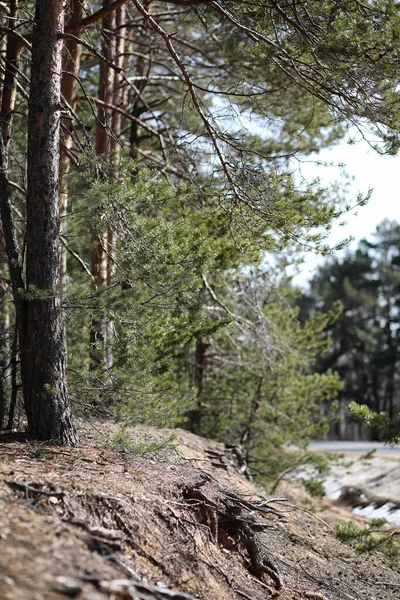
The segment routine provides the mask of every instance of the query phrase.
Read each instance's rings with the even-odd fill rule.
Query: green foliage
[[[67,299],[67,312],[70,354],[69,363],[71,374],[71,396],[77,407],[92,407],[102,414],[112,414],[129,422],[149,422],[160,425],[171,425],[192,403],[193,395],[190,389],[181,391],[170,375],[174,355],[181,346],[200,333],[213,331],[219,324],[210,323],[201,309],[202,274],[214,257],[211,246],[206,237],[207,230],[197,232],[191,223],[180,215],[175,219],[171,214],[173,202],[186,202],[193,192],[182,186],[177,189],[156,177],[144,172],[137,175],[133,184],[131,170],[121,173],[120,183],[105,176],[95,180],[89,175],[76,176],[71,226],[75,232],[74,245],[78,253],[89,236],[98,231],[99,235],[105,229],[118,234],[118,252],[115,262],[114,284],[106,288],[97,288],[88,278],[86,273],[76,272],[70,282]],[[88,346],[90,322],[100,322],[107,332],[107,339],[97,341],[96,348],[98,366],[92,364]],[[95,217],[88,220],[86,211],[87,203]],[[105,368],[106,351],[112,358]],[[80,199],[83,190],[85,204],[82,209]]]
[[[335,396],[338,383],[336,376],[309,374],[309,368],[316,355],[327,347],[318,335],[337,314],[337,307],[325,315],[315,315],[304,327],[300,326],[292,309],[281,300],[279,291],[269,284],[266,274],[255,268],[256,277],[247,276],[242,261],[259,261],[262,250],[274,248],[275,243],[270,235],[260,236],[261,219],[252,210],[247,213],[247,223],[252,222],[252,235],[223,210],[197,210],[195,189],[185,185],[173,186],[152,173],[121,166],[117,183],[112,169],[100,162],[102,176],[93,178],[91,172],[75,175],[71,189],[71,209],[70,223],[75,251],[84,256],[86,239],[95,232],[100,236],[105,229],[119,235],[112,287],[98,289],[82,271],[75,271],[70,281],[66,303],[70,354],[69,358],[71,398],[76,408],[84,412],[88,409],[105,416],[111,415],[127,424],[142,423],[170,426],[188,415],[191,421],[198,381],[188,373],[184,363],[200,338],[209,340],[226,363],[225,371],[218,369],[219,356],[210,361],[203,403],[211,408],[202,412],[200,422],[192,425],[198,432],[237,442],[243,440],[250,422],[248,450],[258,460],[287,441],[303,444],[312,436],[321,435],[326,428],[326,417],[320,414],[320,404]],[[93,321],[104,324],[106,335],[88,353],[89,325]],[[224,300],[221,307],[203,281],[206,273],[211,273],[214,287]],[[255,425],[252,415],[254,401],[260,381],[262,390]],[[293,212],[286,213],[281,202],[282,219],[302,226],[302,218],[296,222]],[[93,354],[97,356],[98,365],[91,363]],[[87,219],[88,206],[93,217]],[[234,367],[233,353],[239,362]]]
[[[271,284],[265,274],[254,269],[254,274],[231,273],[225,292],[217,280],[214,288],[222,306],[233,316],[232,323],[225,329],[219,330],[208,343],[205,367],[198,397],[199,412],[194,415],[192,427],[196,432],[229,443],[238,443],[244,446],[248,459],[256,472],[260,471],[273,480],[283,471],[299,459],[295,454],[282,452],[284,443],[305,447],[310,437],[320,437],[328,429],[328,419],[334,416],[323,412],[322,407],[336,395],[340,382],[334,374],[311,374],[309,370],[316,355],[326,349],[326,343],[320,340],[320,333],[335,314],[318,315],[302,328],[293,311],[282,299],[281,292]],[[264,467],[268,456],[268,468]]]
[[[185,43],[185,72],[149,20],[131,6],[126,36],[135,49],[123,48],[125,77],[113,80],[125,98],[116,110],[106,108],[96,121],[96,137],[105,133],[122,148],[100,158],[90,149],[99,75],[98,54],[85,53],[81,64],[79,102],[69,117],[64,133],[75,171],[69,181],[65,243],[69,251],[66,287],[43,291],[31,285],[24,295],[25,302],[62,296],[69,352],[69,388],[76,411],[114,417],[127,424],[145,422],[164,425],[187,421],[192,430],[245,446],[249,459],[259,466],[268,455],[272,480],[285,466],[281,444],[292,443],[304,449],[310,436],[322,436],[335,409],[340,370],[334,362],[316,373],[312,365],[329,347],[320,335],[337,321],[352,340],[340,355],[349,358],[355,341],[365,344],[378,337],[374,357],[386,380],[379,393],[394,381],[395,332],[391,326],[397,305],[391,303],[384,337],[377,334],[384,315],[383,287],[397,285],[386,267],[384,283],[379,287],[373,278],[374,257],[365,248],[347,267],[335,290],[344,308],[340,318],[338,304],[320,306],[300,322],[294,306],[293,292],[283,278],[272,286],[268,262],[275,262],[277,270],[294,260],[293,245],[301,242],[327,253],[324,237],[331,223],[347,208],[342,189],[322,189],[319,180],[298,183],[289,159],[313,153],[341,139],[348,123],[372,123],[391,153],[398,148],[399,111],[398,80],[400,22],[396,3],[389,0],[291,3],[232,1],[225,8],[217,4],[192,7],[190,2],[160,20],[171,45]],[[14,154],[9,156],[8,171],[16,189],[24,191],[26,122],[22,96],[15,117]],[[101,48],[102,31],[89,25],[81,31],[85,46]],[[101,246],[110,253],[107,274],[91,262],[91,252]],[[29,39],[32,2],[12,22]],[[326,298],[334,295],[329,272],[321,283]],[[24,201],[14,197],[14,207],[21,215],[21,228],[26,214]],[[373,326],[366,335],[365,314],[374,311]],[[357,371],[359,383],[370,365]],[[113,127],[117,111],[121,116],[120,127]],[[117,241],[115,254],[109,246],[111,237]],[[26,244],[21,230],[20,247]],[[126,157],[136,155],[135,163]]]
[[[274,448],[272,452],[272,462],[269,461],[270,456],[268,454],[268,467],[253,466],[253,470],[257,477],[257,480],[265,486],[271,494],[275,493],[281,481],[286,477],[299,469],[310,467],[319,474],[326,473],[330,471],[330,460],[324,455],[318,455],[308,450],[305,444],[303,449],[296,449],[293,447],[285,451],[282,446]],[[307,479],[302,477],[301,481],[307,491],[313,496],[318,496],[323,497],[325,493],[322,481],[316,478]],[[280,465],[278,462],[280,454],[281,460]],[[311,484],[307,488],[307,481]],[[309,498],[305,501],[309,504]]]
[[[375,448],[371,450],[361,455],[360,454],[359,460],[366,464],[369,464],[369,461],[375,457],[376,455],[376,448]]]
[[[383,411],[379,413],[372,411],[367,405],[360,405],[354,402],[349,404],[348,409],[353,419],[361,424],[378,436],[380,440],[389,443],[396,444],[400,444],[400,415],[397,415],[390,420],[388,413]]]
[[[397,414],[400,409],[398,355],[398,337],[400,318],[400,225],[385,219],[377,228],[372,238],[362,240],[355,251],[349,252],[343,257],[328,261],[321,268],[311,283],[311,295],[302,299],[301,317],[312,315],[314,310],[327,310],[336,302],[341,304],[343,310],[334,325],[326,329],[326,338],[332,341],[331,350],[318,360],[318,373],[330,368],[339,374],[343,382],[338,396],[343,406],[350,405],[350,414],[360,423],[364,424],[385,441],[398,440],[399,420]],[[341,432],[342,437],[351,435],[350,428]],[[361,406],[356,407],[354,402]]]
[[[289,73],[297,84],[301,82],[306,90],[326,103],[331,102],[339,114],[360,118],[368,118],[387,127],[395,133],[398,129],[398,105],[396,108],[395,72],[398,56],[398,41],[400,33],[400,20],[397,3],[390,0],[376,0],[363,4],[349,0],[343,0],[334,3],[316,0],[305,4],[296,5],[286,2],[280,7],[279,14],[275,14],[275,5],[260,2],[250,11],[241,3],[240,15],[248,26],[258,24],[265,36],[271,36],[269,45],[261,43],[255,44],[255,52],[284,76]],[[361,76],[364,86],[360,87],[356,75]],[[329,87],[325,84],[329,72]],[[299,36],[297,26],[302,28]]]
[[[335,524],[335,534],[337,538],[343,541],[348,541],[355,538],[363,537],[370,534],[372,523],[362,527],[356,524],[356,522],[352,520],[348,521],[340,521]],[[378,522],[379,526],[383,525],[386,521],[383,519]]]
[[[303,485],[308,493],[313,497],[324,497],[325,495],[325,491],[324,487],[323,482],[317,479],[303,479],[302,481]]]
[[[27,447],[27,453],[32,457],[36,459],[41,461],[45,461],[54,459],[54,453],[49,447],[42,443],[33,445],[29,444]]]
[[[127,431],[126,426],[123,426],[112,438],[108,439],[103,442],[103,447],[108,450],[138,455],[142,455],[150,453],[158,452],[162,450],[173,448],[173,443],[175,439],[174,434],[165,439],[160,440],[158,439],[152,439],[148,441],[141,441],[137,442],[133,440],[132,435]]]
[[[356,550],[360,552],[370,552],[378,549],[384,552],[386,556],[391,557],[397,556],[399,552],[399,548],[395,538],[397,533],[389,529],[385,519],[381,518],[371,519],[366,526],[360,526],[352,520],[348,521],[340,521],[335,524],[335,534],[338,539],[347,542],[356,542]]]

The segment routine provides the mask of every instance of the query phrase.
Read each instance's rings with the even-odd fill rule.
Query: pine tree
[[[45,41],[37,36],[44,8],[62,12],[59,1],[38,0],[34,31],[15,1],[0,7],[7,43],[2,91],[1,216],[14,305],[10,321],[15,321],[20,335],[12,345],[14,366],[19,345],[25,401],[31,429],[39,435],[74,441],[68,413],[59,283],[67,295],[71,360],[88,366],[90,323],[113,323],[114,333],[95,350],[116,356],[87,375],[104,390],[114,390],[115,380],[131,389],[127,364],[137,374],[145,372],[151,389],[163,389],[180,347],[197,343],[197,389],[203,388],[207,337],[219,327],[201,307],[211,297],[206,282],[220,281],[227,273],[261,261],[264,252],[300,239],[321,247],[323,234],[317,233],[339,214],[337,203],[313,184],[298,189],[287,161],[299,151],[302,155],[338,140],[349,123],[361,128],[367,122],[375,127],[389,151],[396,151],[398,126],[399,16],[395,1],[377,0],[364,5],[352,0],[332,2],[259,2],[153,1],[69,3],[65,31],[54,22]],[[61,196],[63,254],[61,280],[56,263],[59,259],[58,172],[58,117],[63,117]],[[30,388],[34,372],[31,355],[42,334],[50,341],[39,348],[43,364]],[[52,79],[44,80],[46,61],[39,53],[47,42],[46,57],[58,56]],[[137,197],[127,209],[119,200],[130,179]],[[26,132],[29,138],[27,203],[22,165]],[[61,45],[64,49],[63,99],[59,97]],[[37,423],[46,420],[40,398],[52,407],[47,425]],[[42,119],[51,100],[55,112],[48,115],[51,132]],[[21,253],[27,209],[27,253]],[[134,168],[123,169],[124,158],[135,158]],[[29,93],[28,132],[23,113]],[[161,184],[158,173],[168,178],[168,194]],[[250,117],[258,124],[253,132],[248,131]],[[61,411],[67,425],[55,424]],[[46,202],[35,205],[39,190]],[[107,83],[100,98],[98,92],[106,76]],[[74,310],[87,317],[74,321]],[[83,352],[81,333],[86,332],[86,347]],[[99,263],[108,263],[108,269],[99,271]],[[88,185],[79,189],[78,177]],[[17,387],[14,369],[13,399]],[[97,131],[97,157],[93,134]],[[47,175],[38,181],[39,169]],[[93,279],[102,276],[97,289]],[[2,356],[11,351],[3,345]]]
[[[332,342],[330,351],[324,360],[320,360],[318,369],[322,372],[327,368],[332,368],[340,375],[342,382],[340,397],[343,409],[343,421],[346,421],[344,410],[351,402],[363,405],[374,413],[387,413],[390,418],[394,418],[400,407],[400,399],[397,392],[399,377],[398,337],[400,276],[399,269],[399,257],[400,229],[398,223],[385,220],[379,225],[372,237],[362,240],[355,251],[347,253],[343,258],[329,261],[322,267],[311,283],[311,295],[308,301],[308,315],[311,306],[326,310],[335,302],[341,302],[342,312],[336,323],[327,330],[327,335]],[[340,433],[346,435],[346,429]],[[356,408],[351,411],[356,414]]]

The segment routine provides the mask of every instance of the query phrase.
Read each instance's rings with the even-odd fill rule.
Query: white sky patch
[[[371,187],[373,191],[372,196],[367,205],[345,215],[339,220],[346,223],[342,226],[333,224],[332,229],[327,240],[328,245],[334,245],[350,236],[355,238],[350,247],[354,248],[359,240],[370,235],[384,218],[400,222],[400,157],[382,156],[372,149],[367,142],[361,141],[350,145],[344,141],[338,145],[330,149],[325,150],[301,163],[301,172],[303,177],[308,180],[319,177],[323,185],[328,185],[336,181],[345,181],[345,174],[351,177],[351,184],[348,190],[349,205],[359,193],[365,196]],[[327,259],[308,252],[300,274],[295,277],[294,283],[298,285],[304,285],[312,276],[318,265]],[[319,165],[315,162],[328,164],[330,166]]]
[[[289,170],[298,171],[298,181],[309,182],[319,178],[322,186],[327,188],[336,183],[343,184],[348,183],[346,198],[349,205],[354,205],[358,195],[365,197],[370,189],[374,190],[368,204],[343,215],[332,227],[326,240],[327,245],[332,247],[350,237],[355,239],[348,247],[354,249],[359,240],[370,236],[382,220],[386,218],[400,222],[400,156],[396,157],[378,154],[353,128],[343,141],[329,149],[323,149],[320,153],[290,161]],[[252,115],[250,110],[243,110],[218,97],[213,102],[213,114],[215,121],[221,129],[240,134],[241,131],[264,137],[272,133],[273,122],[279,119],[269,121],[257,115]],[[310,280],[317,268],[327,258],[312,252],[307,252],[300,272],[293,280],[296,285],[303,286]],[[367,132],[367,127],[364,133],[372,143],[382,144],[378,138]],[[347,143],[352,135],[356,139],[355,143]]]

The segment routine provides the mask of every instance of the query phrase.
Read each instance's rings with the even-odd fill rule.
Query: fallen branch
[[[41,495],[49,497],[64,498],[66,492],[45,489],[44,487],[34,487],[33,485],[11,481],[3,480],[11,489],[24,492],[26,499],[29,499],[29,495],[31,494],[35,496]],[[37,484],[39,486],[42,484]]]

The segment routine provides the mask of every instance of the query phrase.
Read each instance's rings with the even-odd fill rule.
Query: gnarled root
[[[210,489],[211,494],[207,495],[207,478],[191,486],[185,486],[182,491],[185,499],[195,509],[199,521],[209,527],[212,540],[230,551],[234,549],[238,551],[245,550],[250,560],[250,569],[256,577],[262,581],[264,575],[270,576],[277,590],[281,589],[283,585],[283,579],[278,569],[272,562],[263,549],[258,538],[260,532],[266,531],[267,525],[263,524],[256,516],[257,512],[279,514],[277,510],[263,503],[250,501],[233,492],[226,490],[221,490],[217,494]]]

